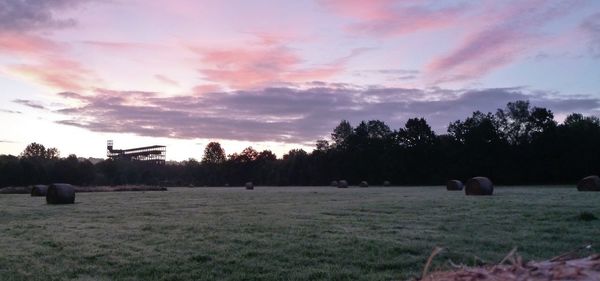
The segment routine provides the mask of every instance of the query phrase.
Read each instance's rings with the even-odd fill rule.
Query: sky
[[[106,157],[106,140],[113,140],[117,149],[151,145],[167,145],[167,160],[201,159],[206,143],[218,140],[229,155],[251,145],[257,150],[270,149],[280,157],[293,147],[312,151],[316,139],[328,139],[334,127],[344,118],[355,125],[362,120],[383,120],[393,129],[402,128],[408,118],[424,117],[438,134],[445,133],[449,123],[466,117],[476,110],[492,112],[514,100],[529,100],[532,105],[550,108],[559,122],[572,112],[600,116],[600,0],[483,0],[479,1],[351,0],[300,0],[296,1],[254,0],[0,0],[0,154],[18,155],[31,141],[58,148],[62,156]]]

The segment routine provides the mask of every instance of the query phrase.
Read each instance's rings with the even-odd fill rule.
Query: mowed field
[[[484,261],[492,263],[499,261],[516,245],[525,259],[546,259],[591,243],[596,251],[600,251],[600,220],[579,220],[580,212],[589,212],[600,218],[600,192],[578,192],[571,187],[497,187],[493,197],[466,197],[463,192],[447,192],[444,187],[338,188],[326,187],[257,187],[252,192],[239,188],[171,188],[166,192],[77,193],[75,205],[47,206],[44,198],[33,198],[28,195],[0,195],[0,280],[403,280],[418,276],[433,248],[439,246],[447,249],[435,259],[434,268],[448,267],[448,261],[470,265]]]

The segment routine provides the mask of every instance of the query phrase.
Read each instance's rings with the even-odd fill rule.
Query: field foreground
[[[47,206],[44,199],[14,194],[0,194],[0,280],[402,280],[417,276],[435,245],[447,249],[435,259],[433,270],[446,267],[449,259],[458,264],[473,265],[482,261],[494,263],[500,260],[516,245],[524,259],[546,259],[594,242],[593,249],[597,253],[600,248],[600,220],[581,220],[580,212],[588,212],[600,218],[600,192],[577,192],[575,187],[498,187],[492,197],[466,197],[463,192],[447,192],[444,187],[361,188],[341,189],[325,187],[257,187],[252,191],[236,188],[171,188],[166,192],[77,193],[75,205]]]

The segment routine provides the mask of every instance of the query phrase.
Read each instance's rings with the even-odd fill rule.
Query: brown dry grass
[[[441,250],[441,248],[436,248],[428,260],[423,273],[424,277],[420,281],[467,281],[490,280],[506,281],[519,280],[535,281],[564,280],[573,280],[577,281],[582,280],[600,280],[600,254],[595,254],[582,258],[576,255],[578,251],[570,252],[545,261],[537,262],[535,261],[523,262],[522,258],[516,254],[516,248],[511,251],[499,264],[487,266],[477,267],[453,266],[457,269],[450,271],[441,271],[432,273],[427,276],[427,270],[433,259]],[[578,250],[591,247],[587,246]]]

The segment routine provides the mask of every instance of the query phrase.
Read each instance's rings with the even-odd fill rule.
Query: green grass
[[[516,245],[525,259],[546,259],[595,241],[596,252],[600,244],[600,220],[581,220],[580,215],[583,211],[600,217],[600,193],[576,191],[575,187],[500,187],[492,197],[466,197],[463,192],[447,192],[443,187],[375,188],[286,187],[280,188],[257,187],[253,192],[240,188],[173,188],[166,192],[78,193],[75,205],[51,206],[45,204],[44,198],[33,198],[26,195],[0,195],[0,280],[377,280],[406,279],[418,275],[433,248],[439,246],[448,249],[435,259],[434,268],[446,267],[449,259],[456,263],[472,265],[480,260],[497,262]]]

